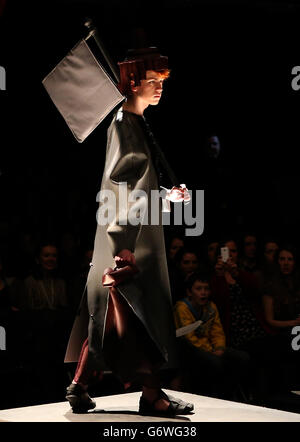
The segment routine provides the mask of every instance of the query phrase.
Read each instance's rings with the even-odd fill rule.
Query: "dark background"
[[[180,180],[191,189],[205,188],[202,177],[207,171],[202,153],[205,138],[212,130],[218,134],[221,142],[225,165],[229,171],[225,180],[215,177],[215,191],[227,189],[230,202],[225,216],[210,217],[209,208],[205,209],[205,233],[254,229],[260,234],[273,233],[298,241],[298,179],[299,113],[300,92],[291,89],[292,68],[299,64],[299,29],[300,7],[295,1],[283,2],[277,1],[251,2],[167,0],[163,1],[75,1],[8,2],[1,23],[1,64],[7,70],[7,91],[1,91],[1,178],[1,239],[15,238],[19,231],[31,230],[60,232],[71,229],[88,240],[93,238],[95,229],[96,197],[102,173],[109,116],[81,145],[76,141],[42,86],[42,80],[86,32],[83,23],[86,16],[93,17],[103,40],[115,62],[124,58],[127,48],[141,44],[141,31],[147,44],[158,46],[162,53],[168,55],[172,72],[159,107],[148,109],[146,113],[158,140]],[[206,203],[213,204],[207,192]]]

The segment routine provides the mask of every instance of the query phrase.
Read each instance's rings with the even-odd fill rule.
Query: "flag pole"
[[[91,18],[87,18],[85,21],[84,25],[88,28],[89,32],[88,36],[84,39],[86,40],[88,39],[92,36],[103,55],[111,70],[114,75],[117,82],[118,84],[120,80],[118,70],[115,64],[108,53],[103,43],[100,39],[96,28]]]

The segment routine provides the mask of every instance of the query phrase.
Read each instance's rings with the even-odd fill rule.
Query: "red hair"
[[[120,69],[120,82],[118,86],[122,94],[127,95],[131,95],[131,81],[134,81],[135,86],[139,86],[142,79],[146,79],[146,71],[149,70],[155,71],[163,79],[169,78],[170,72],[168,68],[168,58],[160,55],[157,48],[152,48],[146,48],[129,51],[128,56],[123,62],[118,62]]]
[[[168,69],[166,69],[162,71],[156,71],[157,75],[158,74],[161,79],[165,80],[169,78],[170,76],[170,72],[172,72]]]

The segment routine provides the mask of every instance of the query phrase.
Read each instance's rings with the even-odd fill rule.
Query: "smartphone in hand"
[[[227,261],[229,258],[229,248],[227,247],[221,247],[221,254],[222,260],[223,262],[227,262]]]

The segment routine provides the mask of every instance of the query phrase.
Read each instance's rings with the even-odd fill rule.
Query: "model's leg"
[[[193,404],[189,403],[165,394],[161,389],[161,385],[159,377],[155,375],[144,377],[143,388],[143,392],[140,401],[139,412],[144,415],[158,415],[171,416],[183,414],[189,414],[194,408]]]
[[[161,391],[161,381],[157,371],[163,362],[164,362],[161,355],[153,341],[150,337],[142,323],[124,298],[115,288],[111,288],[107,316],[106,321],[104,351],[107,361],[114,372],[120,376],[124,383],[129,380],[135,380],[138,384],[142,385],[142,396],[140,400],[140,412],[149,415],[156,413],[185,414],[193,409],[192,404],[188,404],[178,399],[170,398]]]
[[[96,407],[96,402],[91,399],[87,392],[88,385],[91,380],[96,376],[96,372],[88,368],[88,339],[86,339],[83,344],[77,366],[74,378],[72,382],[67,389],[67,393],[66,398],[69,402],[74,412],[85,412]]]
[[[101,371],[95,370],[88,367],[88,339],[86,339],[83,344],[78,362],[75,373],[73,383],[79,384],[86,389],[91,382],[97,380],[101,380],[103,376],[103,372]]]

